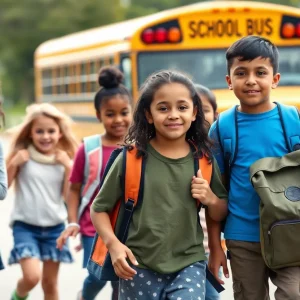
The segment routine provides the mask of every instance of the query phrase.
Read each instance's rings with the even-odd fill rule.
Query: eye
[[[38,134],[43,134],[44,131],[41,129],[37,129],[36,132]]]
[[[267,74],[267,72],[265,71],[259,71],[257,72],[258,76],[263,76]]]
[[[51,134],[52,134],[56,132],[56,130],[55,129],[51,129],[48,131],[50,135]]]
[[[188,108],[188,107],[184,105],[180,105],[182,106],[179,106],[179,110],[182,111],[189,109]]]
[[[162,106],[158,108],[158,110],[163,112],[167,111],[167,107],[163,106]]]
[[[245,75],[245,72],[243,71],[239,71],[236,73],[237,74],[235,75],[240,77]]]
[[[107,113],[106,116],[110,118],[114,116],[114,114],[112,113]]]
[[[126,116],[130,113],[128,111],[124,111],[123,113],[122,111],[122,116]]]

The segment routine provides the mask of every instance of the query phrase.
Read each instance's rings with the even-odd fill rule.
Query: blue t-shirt
[[[260,242],[259,223],[259,208],[260,200],[250,181],[250,166],[259,159],[267,157],[280,157],[289,152],[285,142],[283,130],[280,120],[277,106],[273,109],[264,113],[254,114],[250,114],[238,112],[237,121],[238,125],[238,146],[236,159],[231,169],[230,188],[228,200],[228,207],[229,213],[226,221],[225,230],[225,239],[254,242]],[[221,173],[224,174],[224,159],[219,147],[216,132],[216,123],[214,123],[211,128],[209,135],[214,140],[216,145],[213,150],[213,152],[218,162]],[[226,130],[225,127],[219,130]]]

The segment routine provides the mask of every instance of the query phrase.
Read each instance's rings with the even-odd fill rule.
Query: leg
[[[84,281],[82,289],[82,293],[81,300],[94,300],[98,294],[106,284],[106,281],[101,281],[96,278],[92,275],[88,274]],[[89,259],[93,244],[94,238],[95,237],[85,236],[83,234],[82,238],[83,254],[83,267],[86,268]]]
[[[230,261],[232,272],[233,282],[234,300],[269,300],[269,288],[268,283],[269,271],[262,257],[261,252],[260,243],[245,242],[241,241],[227,240],[226,243],[231,255]]]
[[[21,259],[19,262],[21,266],[23,277],[18,281],[17,285],[16,294],[20,297],[26,297],[31,290],[37,285],[39,281],[41,276],[40,273],[40,261],[36,258],[24,258],[26,259]]]
[[[55,262],[48,260],[50,261],[44,261],[43,268],[42,282],[42,286],[44,293],[44,299],[47,300],[57,300],[59,299],[58,294],[58,289],[57,284],[58,280],[59,262]]]
[[[98,280],[97,278],[90,274],[85,278],[82,291],[82,299],[87,300],[94,300],[99,292],[100,292],[107,282],[105,281]]]
[[[155,299],[160,300],[165,299],[164,294],[164,288],[170,280],[170,276],[162,274],[157,273],[153,271],[144,269],[137,268],[134,266],[130,266],[137,271],[137,274],[134,276],[132,282],[131,280],[125,281],[127,280],[120,279],[119,284],[119,300],[137,299],[140,300],[153,300]]]
[[[293,300],[300,299],[300,267],[287,267],[289,268],[285,268],[277,270],[272,271],[270,277],[272,282],[277,288],[275,295],[276,300]]]
[[[205,300],[205,292],[206,270],[206,264],[203,260],[203,262],[197,262],[185,268],[176,274],[174,279],[168,285],[166,289],[166,299],[173,300],[173,299],[182,300]]]

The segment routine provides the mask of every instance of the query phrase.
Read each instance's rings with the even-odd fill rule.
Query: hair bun
[[[100,86],[105,88],[108,89],[114,88],[119,86],[123,81],[124,76],[123,75],[121,71],[116,67],[109,66],[107,67],[102,67],[99,73],[98,82]]]

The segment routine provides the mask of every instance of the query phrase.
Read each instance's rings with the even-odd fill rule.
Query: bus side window
[[[132,91],[132,76],[131,78],[132,72],[132,68],[131,61],[130,57],[124,57],[122,58],[121,59],[121,71],[123,72],[124,76],[124,83],[127,88],[131,93]]]

